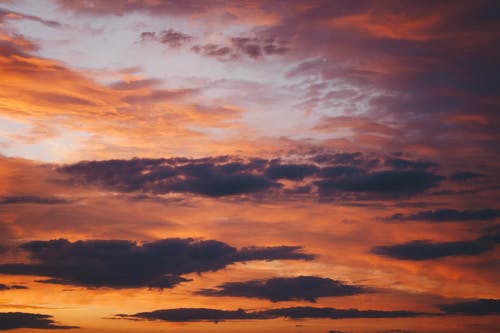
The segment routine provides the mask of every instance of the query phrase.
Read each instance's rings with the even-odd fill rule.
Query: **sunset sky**
[[[315,0],[0,0],[0,331],[99,333],[254,333],[500,333],[500,8],[499,1]]]

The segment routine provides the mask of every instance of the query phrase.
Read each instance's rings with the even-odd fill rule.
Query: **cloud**
[[[240,174],[242,175],[221,175],[213,176],[207,179],[199,178],[175,182],[167,186],[160,190],[160,193],[166,190],[168,192],[185,192],[206,195],[206,196],[217,197],[232,195],[249,194],[263,191],[275,187],[279,187],[280,185],[270,181],[264,177],[252,175]]]
[[[494,220],[500,216],[500,210],[494,209],[468,210],[463,210],[463,211],[452,209],[441,209],[435,210],[422,211],[408,215],[397,213],[384,219],[389,222],[408,221],[440,222],[445,222],[456,221],[460,222],[477,221],[483,221]]]
[[[346,177],[359,176],[365,173],[365,170],[357,167],[340,165],[341,166],[337,166],[325,167],[321,169],[320,176],[324,178],[333,178]]]
[[[194,0],[188,0],[180,2],[174,1],[162,1],[132,0],[118,0],[108,3],[82,1],[78,0],[58,0],[58,3],[64,8],[73,10],[80,13],[95,15],[122,15],[135,12],[144,12],[151,15],[198,15],[207,14],[216,9],[223,9],[227,2],[218,0],[209,2]]]
[[[343,309],[329,308],[303,307],[291,307],[289,308],[279,308],[265,311],[266,314],[276,317],[283,317],[293,319],[311,319],[315,318],[338,319],[372,318],[404,318],[421,316],[426,314],[416,312],[397,310],[390,311],[374,310]]]
[[[285,40],[280,40],[273,38],[241,37],[232,37],[224,43],[215,44],[215,43],[198,44],[193,46],[190,50],[202,55],[215,58],[221,61],[231,61],[249,58],[255,60],[261,59],[266,56],[282,55],[290,51],[289,42]]]
[[[264,55],[281,55],[286,53],[290,50],[288,46],[288,42],[284,40],[277,40],[274,38],[264,38],[266,39],[243,37],[231,37],[231,43],[234,49],[238,52],[242,53],[251,58],[256,59],[260,58]]]
[[[130,192],[137,191],[156,194],[177,193],[189,193],[213,197],[240,195],[250,195],[262,192],[279,194],[286,193],[289,197],[294,193],[310,193],[324,197],[345,193],[353,193],[360,197],[365,195],[364,199],[378,199],[400,195],[415,195],[439,184],[443,177],[431,172],[419,170],[395,170],[369,171],[380,167],[377,159],[363,159],[360,154],[338,154],[330,156],[316,156],[321,166],[311,163],[283,163],[278,160],[268,160],[256,158],[242,158],[235,156],[217,156],[198,159],[177,158],[161,159],[147,159],[84,161],[58,167],[59,171],[69,176],[69,182],[74,185],[95,185],[122,192]],[[299,190],[295,191],[290,188],[284,188],[284,184],[278,181],[285,179],[290,181],[299,182],[311,177],[311,184],[295,184]],[[313,185],[317,185],[317,193],[311,190]]]
[[[301,180],[309,176],[316,174],[319,170],[319,168],[313,165],[303,164],[284,164],[286,165],[278,164],[273,164],[267,168],[266,172],[266,176],[272,179],[282,179],[297,180]]]
[[[37,92],[32,92],[32,98],[40,100],[49,101],[54,104],[68,106],[66,105],[85,106],[99,106],[96,103],[84,97],[78,97],[70,95],[65,93]]]
[[[326,153],[320,154],[316,154],[311,158],[314,162],[318,163],[337,164],[345,164],[355,166],[357,166],[364,163],[363,154],[360,152],[355,152],[351,153],[336,153],[332,154]]]
[[[141,32],[141,41],[156,41],[166,45],[172,48],[177,48],[193,40],[195,38],[192,36],[173,29],[167,29],[169,30],[164,30],[158,33],[152,32]]]
[[[52,316],[44,314],[38,314],[18,312],[0,312],[0,330],[6,330],[22,328],[39,329],[64,329],[79,328],[75,326],[64,326],[55,324],[54,320],[51,320]]]
[[[433,173],[422,171],[408,171],[393,170],[389,171],[380,171],[351,177],[332,180],[323,180],[316,182],[319,191],[325,194],[336,191],[359,192],[363,192],[396,195],[405,194],[407,195],[422,192],[437,185],[444,178]]]
[[[21,204],[41,204],[48,205],[65,204],[73,202],[64,198],[52,197],[27,196],[26,196],[5,196],[0,198],[0,205]]]
[[[488,238],[480,238],[476,240],[467,241],[433,242],[425,240],[416,240],[401,244],[382,246],[377,246],[372,248],[371,252],[378,255],[401,260],[412,260],[414,261],[435,259],[444,257],[464,255],[469,256],[478,256],[485,252],[493,250],[495,241]]]
[[[134,90],[153,87],[154,86],[160,84],[162,81],[158,79],[136,79],[138,80],[120,81],[114,82],[110,85],[113,89],[120,90]]]
[[[205,321],[218,322],[228,320],[258,320],[282,318],[299,319],[345,319],[368,318],[403,318],[423,316],[428,314],[406,311],[359,310],[352,309],[319,308],[311,307],[290,307],[259,311],[248,311],[240,309],[234,311],[228,310],[221,310],[205,308],[182,308],[159,310],[148,312],[143,312],[132,315],[118,314],[117,318],[135,319],[158,320],[170,322],[186,322]]]
[[[219,270],[237,262],[260,260],[312,260],[314,256],[300,252],[301,248],[296,246],[255,247],[235,248],[217,240],[205,240],[170,238],[151,242],[147,242],[140,245],[132,241],[120,240],[94,240],[70,242],[64,239],[45,241],[34,241],[20,245],[20,249],[27,251],[30,257],[35,263],[0,264],[0,274],[33,275],[50,277],[42,282],[74,285],[90,287],[129,288],[149,287],[156,288],[170,288],[188,280],[181,276],[190,273],[199,273]]]
[[[458,182],[471,180],[472,179],[482,178],[486,176],[483,174],[469,171],[465,171],[463,172],[458,172],[454,173],[451,175],[451,179]]]
[[[229,60],[235,58],[235,55],[230,47],[211,43],[207,44],[201,45],[195,45],[190,49],[195,52],[206,56]]]
[[[492,315],[496,315],[500,314],[500,300],[496,299],[480,299],[478,300],[468,301],[464,302],[447,304],[439,305],[439,308],[444,312],[449,315],[458,315],[475,316]]]
[[[19,285],[9,285],[1,284],[0,282],[0,291],[10,290],[14,290],[29,289],[25,286]]]
[[[172,322],[191,322],[208,321],[216,323],[227,320],[261,319],[266,319],[260,313],[254,312],[248,312],[242,309],[236,310],[223,310],[204,308],[178,308],[176,309],[157,310],[150,312],[143,312],[132,315],[117,315],[118,317],[127,318],[137,318],[149,320],[158,320]]]
[[[175,90],[163,89],[153,89],[142,95],[128,95],[122,98],[122,101],[132,104],[138,104],[157,103],[165,101],[173,101],[181,99],[194,94],[195,91],[191,89],[179,89]]]
[[[263,176],[255,175],[248,172],[255,168],[259,168],[261,163],[256,160],[243,164],[215,157],[197,160],[183,159],[142,159],[98,161],[82,162],[61,167],[60,171],[73,176],[72,182],[83,184],[94,184],[125,192],[141,190],[147,192],[152,192],[157,194],[175,192],[183,192],[199,194],[214,197],[254,193],[281,186]]]
[[[321,103],[312,109],[322,114],[326,103],[348,111],[322,128],[332,135],[337,124],[350,132],[346,135],[350,144],[383,146],[389,149],[416,148],[462,162],[464,154],[480,155],[483,162],[494,154],[499,135],[495,128],[498,121],[491,99],[496,95],[492,88],[499,85],[497,69],[488,73],[488,68],[499,68],[497,59],[490,56],[488,51],[497,38],[494,32],[498,24],[498,13],[491,14],[491,1],[470,2],[464,1],[454,2],[452,8],[444,2],[429,2],[422,6],[411,2],[389,1],[381,5],[374,2],[316,1],[306,9],[291,9],[276,23],[261,32],[280,37],[293,36],[293,55],[298,65],[289,71],[289,75],[304,79],[303,90],[307,89],[312,79],[316,85],[341,82],[364,96],[356,99],[349,96],[334,96],[326,94],[316,96]],[[318,122],[320,128],[329,117]],[[343,115],[349,115],[344,123]],[[482,156],[481,150],[489,152]]]
[[[134,76],[117,73],[95,72],[90,69],[72,69],[68,64],[40,57],[35,51],[40,48],[38,44],[19,35],[7,35],[0,32],[0,69],[5,79],[0,82],[0,88],[3,108],[0,113],[9,120],[24,125],[12,135],[7,135],[2,145],[7,145],[9,149],[30,156],[32,151],[15,147],[24,146],[26,140],[46,148],[50,142],[61,142],[70,139],[75,149],[50,150],[50,156],[43,157],[49,160],[64,160],[68,154],[79,154],[79,149],[98,157],[104,150],[117,152],[136,151],[137,147],[146,148],[151,153],[151,142],[155,140],[156,155],[159,146],[161,151],[175,151],[184,143],[206,153],[206,144],[210,144],[212,135],[203,129],[215,127],[225,131],[238,126],[234,121],[244,112],[243,108],[232,105],[210,104],[200,104],[195,101],[199,96],[199,89],[164,89],[157,86],[160,82],[150,78],[139,79]],[[110,75],[120,75],[120,81],[105,85],[98,77]],[[176,146],[170,144],[175,136]],[[35,74],[38,80],[33,80]]]
[[[197,294],[207,296],[219,296],[242,297],[268,299],[273,302],[296,300],[303,300],[315,303],[318,297],[346,296],[359,294],[367,292],[366,288],[359,286],[346,284],[340,281],[312,276],[299,276],[290,278],[274,278],[266,280],[254,280],[242,282],[228,282],[217,286],[216,289],[203,289],[197,292]]]
[[[38,22],[42,24],[52,28],[56,28],[61,27],[61,23],[51,20],[46,20],[34,15],[28,15],[13,11],[12,11],[5,9],[0,8],[0,22],[2,22],[8,20],[13,20],[24,19],[33,21]]]
[[[437,164],[433,162],[429,161],[414,161],[406,159],[398,158],[389,158],[385,160],[385,165],[395,169],[404,169],[408,170],[409,169],[420,170],[424,170],[437,166]]]

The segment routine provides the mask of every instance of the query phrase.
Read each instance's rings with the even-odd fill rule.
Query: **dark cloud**
[[[173,158],[165,159],[147,159],[84,161],[59,167],[59,171],[70,176],[69,182],[74,185],[95,185],[122,192],[140,192],[156,194],[163,194],[175,192],[196,194],[214,197],[237,195],[250,195],[262,192],[279,194],[284,193],[290,196],[294,194],[314,193],[313,184],[317,187],[319,193],[323,198],[341,193],[354,193],[359,196],[365,195],[365,199],[377,199],[399,195],[413,195],[439,184],[443,177],[428,171],[418,170],[399,170],[369,171],[377,168],[378,159],[363,159],[360,153],[317,156],[322,167],[312,163],[284,163],[280,160],[244,159],[233,156],[219,156],[200,159]],[[285,179],[298,182],[310,177],[312,182],[308,184],[296,184],[297,191],[283,185],[279,180]]]
[[[206,44],[194,45],[191,50],[202,55],[216,58],[221,61],[238,60],[249,58],[256,60],[263,58],[264,56],[283,55],[289,51],[289,42],[272,38],[242,37],[232,37],[228,42],[221,44],[210,43]]]
[[[293,319],[319,318],[336,319],[374,318],[404,318],[421,316],[426,314],[408,311],[395,310],[393,311],[371,310],[344,309],[326,308],[304,307],[291,307],[289,308],[282,308],[269,310],[265,311],[266,314],[275,317],[283,317]]]
[[[485,177],[485,175],[480,173],[477,173],[469,171],[466,171],[462,172],[458,172],[454,173],[451,175],[451,179],[458,182],[465,181],[473,179],[481,178]]]
[[[252,58],[256,59],[261,57],[262,55],[262,49],[260,45],[259,44],[259,40],[254,38],[247,38],[237,37],[231,39],[231,43],[234,47],[235,49]]]
[[[483,231],[483,235],[476,241],[480,242],[484,242],[486,243],[488,242],[493,243],[495,244],[500,243],[500,225],[493,225],[495,226],[484,228]]]
[[[39,314],[16,312],[0,312],[0,330],[8,330],[21,328],[40,329],[64,329],[79,328],[75,326],[66,326],[58,325],[52,320],[52,316],[43,314]]]
[[[260,311],[248,311],[240,309],[235,311],[221,310],[205,308],[180,308],[138,313],[133,315],[128,315],[120,314],[115,316],[122,318],[135,319],[158,320],[172,322],[182,322],[207,321],[218,322],[228,320],[257,320],[282,318],[299,319],[311,319],[315,318],[330,319],[380,318],[403,318],[423,316],[428,314],[406,311],[391,311],[369,310],[324,308],[306,307],[291,307],[289,308],[282,308]]]
[[[196,160],[182,159],[137,159],[81,162],[60,168],[61,171],[72,176],[72,182],[82,184],[94,184],[125,192],[136,191],[152,192],[158,194],[174,192],[183,192],[199,194],[215,197],[254,193],[281,186],[263,176],[250,173],[255,169],[262,169],[262,162],[256,159],[244,163],[229,161],[225,158],[214,158],[208,159],[200,159]]]
[[[290,51],[290,50],[287,46],[272,44],[266,44],[268,45],[264,45],[262,49],[263,49],[264,53],[271,55],[275,54],[280,55],[284,54]]]
[[[275,187],[279,187],[280,185],[271,181],[264,177],[247,174],[243,174],[239,175],[223,175],[213,176],[209,178],[199,178],[180,181],[172,183],[163,188],[159,189],[160,193],[166,190],[166,192],[186,192],[204,195],[214,197],[233,195],[247,194],[259,192]]]
[[[500,216],[500,210],[494,209],[470,210],[465,210],[461,211],[452,209],[441,209],[435,210],[422,211],[408,215],[397,213],[385,219],[385,220],[390,222],[407,221],[441,222],[458,221],[458,222],[479,221],[495,220],[496,218]]]
[[[190,49],[195,52],[206,56],[213,57],[226,60],[235,59],[235,55],[233,50],[230,47],[222,45],[215,44],[211,44],[199,45],[195,45]]]
[[[412,170],[410,169],[419,170],[424,170],[437,166],[437,164],[433,162],[429,161],[414,161],[406,159],[400,158],[387,158],[385,161],[385,165],[395,169],[401,169]]]
[[[27,196],[26,196],[5,196],[0,198],[0,205],[17,204],[42,204],[46,205],[65,204],[73,202],[64,198],[52,197]]]
[[[45,241],[35,241],[23,244],[19,247],[28,252],[34,263],[0,264],[0,274],[33,275],[49,277],[50,278],[41,282],[77,285],[89,287],[130,288],[146,287],[161,288],[171,288],[180,283],[189,281],[181,276],[185,274],[220,270],[233,263],[257,260],[312,260],[314,256],[300,252],[301,247],[287,246],[265,247],[249,247],[237,249],[219,241],[170,238],[140,245],[132,241],[120,240],[95,240],[71,242],[64,239]]]
[[[320,192],[326,194],[336,191],[359,192],[370,192],[382,194],[396,195],[403,194],[413,194],[424,191],[437,185],[444,177],[429,172],[410,170],[411,171],[393,170],[391,171],[382,171],[369,173],[362,175],[332,180],[323,180],[316,182]]]
[[[25,289],[29,289],[25,286],[19,285],[9,285],[1,284],[0,282],[0,291],[11,290],[16,290]]]
[[[316,174],[319,170],[319,168],[313,165],[305,164],[272,164],[266,171],[266,176],[272,179],[282,179],[297,180],[301,180],[309,176]]]
[[[204,308],[178,308],[174,309],[158,310],[150,312],[143,312],[132,315],[117,315],[118,317],[127,318],[137,318],[149,320],[158,320],[172,322],[192,322],[207,321],[217,323],[222,321],[231,320],[258,319],[267,319],[258,312],[248,312],[241,309],[232,311],[230,310],[223,310]]]
[[[166,45],[172,48],[177,48],[193,40],[195,38],[192,36],[173,29],[168,29],[158,33],[154,32],[145,32],[141,33],[141,41],[156,41]]]
[[[401,244],[382,246],[377,246],[372,248],[371,252],[378,255],[389,257],[401,260],[428,260],[451,256],[457,256],[461,255],[472,256],[477,256],[488,251],[493,250],[498,237],[498,236],[484,236],[479,239],[468,241],[434,242],[423,240],[416,240]]]
[[[500,314],[500,300],[496,299],[480,299],[478,300],[468,301],[464,302],[448,304],[439,305],[439,308],[444,312],[449,315],[462,315],[473,316],[492,315],[496,315]]]
[[[360,152],[354,152],[352,153],[343,153],[327,154],[329,153],[321,154],[316,154],[312,159],[314,162],[322,164],[324,163],[331,164],[345,164],[354,166],[358,166],[364,163],[363,154]]]
[[[178,173],[167,163],[165,159],[132,159],[130,160],[85,161],[69,165],[63,166],[59,170],[73,177],[72,181],[75,183],[86,184],[92,184],[107,187],[116,190],[126,192],[138,190],[148,185],[147,184],[175,176]]]
[[[321,169],[320,176],[324,178],[333,178],[346,177],[359,176],[365,173],[366,172],[362,169],[357,167],[340,165],[341,166],[337,166],[325,167]]]
[[[197,294],[208,296],[221,296],[242,297],[268,299],[273,302],[296,300],[303,300],[311,302],[315,302],[317,298],[321,297],[342,296],[354,295],[367,292],[366,288],[359,286],[346,284],[340,281],[312,276],[301,276],[290,278],[274,278],[266,280],[254,280],[242,282],[228,282],[220,285],[215,289],[206,289],[200,290]]]

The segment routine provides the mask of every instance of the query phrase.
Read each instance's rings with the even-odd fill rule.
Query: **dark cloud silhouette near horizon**
[[[27,313],[21,312],[0,312],[0,330],[9,330],[26,328],[27,329],[45,329],[49,330],[56,329],[54,330],[67,329],[75,329],[80,327],[74,326],[66,326],[57,324],[52,318],[52,316],[44,314]]]
[[[281,278],[273,278],[265,280],[255,280],[240,282],[226,282],[212,289],[203,289],[196,292],[197,295],[212,296],[242,297],[267,299],[273,302],[296,300],[302,300],[310,302],[316,302],[317,298],[324,297],[335,297],[355,295],[369,292],[369,289],[363,286],[352,285],[340,281],[312,276],[297,276],[299,277]]]
[[[72,285],[88,287],[130,288],[150,287],[155,288],[171,288],[188,280],[181,275],[192,273],[199,273],[220,270],[234,263],[261,260],[313,260],[313,255],[301,252],[300,246],[246,247],[237,249],[220,241],[173,238],[161,240],[139,244],[135,242],[123,240],[92,240],[71,242],[65,239],[46,241],[34,241],[22,244],[18,247],[27,252],[34,263],[16,263],[0,264],[0,274],[45,276],[49,278],[40,282]]]
[[[449,315],[481,316],[488,315],[496,315],[500,314],[500,299],[479,299],[475,300],[456,303],[444,304],[438,306],[442,311]]]
[[[500,210],[496,209],[463,210],[447,209],[441,209],[437,210],[433,210],[421,211],[411,214],[406,215],[401,213],[394,214],[384,219],[384,220],[389,222],[412,221],[421,221],[434,223],[455,221],[459,222],[480,221],[489,221],[494,220],[498,217],[500,217]]]
[[[478,300],[447,304],[438,306],[442,312],[429,313],[400,310],[374,310],[340,309],[328,307],[317,307],[301,306],[269,309],[260,311],[239,309],[237,310],[224,310],[208,308],[177,308],[149,311],[151,312],[142,312],[130,315],[124,314],[117,314],[114,318],[129,319],[156,320],[170,322],[195,322],[204,321],[216,323],[231,320],[264,320],[282,318],[288,318],[293,320],[314,319],[331,319],[335,320],[346,319],[357,319],[364,318],[368,319],[385,318],[408,318],[459,315],[475,316],[494,315],[500,313],[500,301],[493,299],[480,299]]]
[[[308,319],[344,319],[367,318],[411,318],[432,315],[432,314],[407,311],[397,310],[390,311],[376,310],[368,310],[346,309],[306,307],[289,307],[287,308],[278,308],[260,311],[249,311],[241,309],[235,310],[224,310],[205,308],[177,308],[136,313],[132,315],[120,314],[114,315],[118,318],[129,319],[134,319],[155,320],[171,322],[190,322],[205,321],[217,323],[228,320],[261,320],[281,318],[288,318],[293,320]]]

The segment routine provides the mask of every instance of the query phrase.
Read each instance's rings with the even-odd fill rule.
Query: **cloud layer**
[[[24,328],[33,329],[64,329],[79,328],[75,326],[65,326],[56,324],[50,315],[29,313],[17,312],[0,312],[0,330],[8,330]]]
[[[396,169],[388,170],[378,165],[378,160],[367,161],[362,159],[362,155],[358,154],[356,160],[349,157],[317,155],[311,158],[322,164],[307,164],[283,163],[278,160],[252,159],[243,159],[236,156],[220,156],[197,159],[176,158],[164,159],[142,159],[120,160],[86,161],[60,167],[61,172],[70,176],[71,183],[82,185],[96,185],[122,192],[130,192],[137,191],[157,194],[176,193],[191,193],[213,197],[217,197],[278,191],[285,185],[281,181],[286,180],[296,182],[298,188],[304,185],[299,182],[308,181],[308,186],[314,186],[318,195],[324,197],[342,197],[342,193],[350,193],[355,197],[366,199],[381,199],[399,196],[410,196],[421,193],[438,185],[445,178],[435,173],[412,168],[405,170]]]
[[[310,319],[314,318],[321,319],[343,319],[366,318],[403,318],[423,316],[428,314],[406,311],[390,311],[368,310],[324,308],[306,307],[292,307],[288,308],[279,308],[262,311],[228,310],[223,310],[204,308],[182,308],[162,310],[158,310],[150,312],[143,312],[132,315],[116,315],[122,318],[136,318],[150,320],[158,320],[172,322],[183,322],[206,321],[217,322],[229,320],[257,320],[282,318],[299,319]]]
[[[242,297],[267,299],[273,302],[296,300],[302,300],[312,302],[316,302],[317,298],[321,297],[342,296],[354,295],[369,292],[365,287],[347,284],[340,281],[312,276],[300,276],[292,278],[274,278],[266,280],[256,280],[241,282],[228,282],[220,285],[213,289],[204,289],[197,292],[197,294],[207,296],[219,296]]]
[[[300,252],[301,248],[296,246],[256,247],[248,247],[237,249],[220,241],[170,238],[139,245],[133,241],[115,240],[96,240],[71,242],[64,239],[45,241],[35,241],[23,244],[19,247],[28,252],[34,263],[0,264],[0,273],[4,274],[45,276],[51,278],[42,282],[65,284],[90,287],[127,288],[149,287],[158,288],[171,288],[180,283],[189,281],[181,276],[190,273],[199,273],[220,270],[233,263],[260,260],[311,260],[315,256]]]

